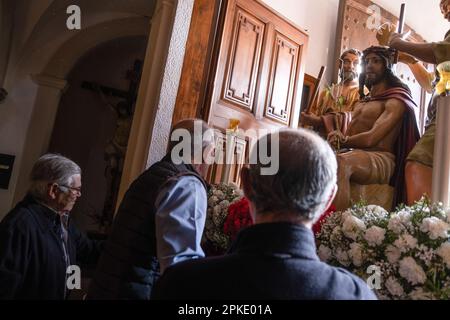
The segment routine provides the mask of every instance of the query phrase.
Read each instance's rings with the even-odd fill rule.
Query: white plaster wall
[[[329,83],[332,78],[332,71],[334,64],[334,54],[336,39],[337,20],[338,16],[339,0],[261,0],[265,3],[303,29],[307,31],[309,37],[308,52],[306,58],[306,73],[316,77],[318,74],[322,65],[328,66],[327,67],[323,83]]]
[[[147,162],[147,167],[160,160],[165,155],[167,148],[171,126],[171,121],[175,105],[179,82],[181,74],[185,51],[186,44],[189,30],[194,0],[182,0],[178,2],[169,48],[169,51],[166,63],[157,109],[151,140]]]

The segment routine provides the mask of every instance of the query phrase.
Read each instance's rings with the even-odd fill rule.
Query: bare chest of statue
[[[385,101],[371,101],[367,102],[359,102],[355,105],[354,110],[352,113],[352,120],[348,132],[349,135],[353,135],[371,130],[374,124],[380,116],[385,110]]]

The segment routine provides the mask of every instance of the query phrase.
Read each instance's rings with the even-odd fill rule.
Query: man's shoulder
[[[229,272],[226,261],[230,258],[227,256],[213,257],[198,259],[187,260],[175,264],[166,269],[163,274],[158,280],[152,294],[154,299],[171,299],[188,298],[195,299],[202,298],[206,299],[209,291],[211,294],[216,294],[216,292],[210,292],[212,290],[211,285],[224,280]]]
[[[206,190],[200,178],[193,174],[189,173],[174,177],[168,179],[165,184],[161,187],[161,191],[165,193],[174,190],[194,191],[205,192],[206,194]]]
[[[209,275],[215,277],[219,274],[223,273],[224,270],[229,270],[230,261],[234,260],[234,255],[224,255],[226,256],[211,257],[182,261],[171,266],[164,272],[163,279],[175,285],[182,279],[184,281],[197,282],[208,282]]]
[[[31,229],[36,227],[36,212],[30,204],[21,202],[8,213],[3,219],[0,224],[3,230],[4,229],[12,230],[16,229],[24,231]]]
[[[374,292],[370,289],[366,282],[365,282],[359,277],[347,270],[342,268],[331,266],[327,264],[322,262],[321,265],[323,266],[322,270],[328,274],[327,276],[330,280],[328,283],[329,289],[329,293],[334,296],[335,299],[376,299]],[[319,270],[322,268],[316,268]]]

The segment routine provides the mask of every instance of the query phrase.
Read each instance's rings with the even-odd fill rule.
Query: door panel
[[[234,103],[252,113],[259,65],[261,55],[264,31],[264,23],[243,10],[237,9],[236,20],[234,28],[234,32],[231,39],[231,46],[229,54],[228,71],[225,81],[224,99],[228,102]]]
[[[210,97],[207,103],[207,121],[213,127],[220,130],[224,137],[232,137],[226,133],[231,118],[240,120],[239,128],[244,131],[263,129],[267,131],[285,127],[297,128],[299,116],[304,75],[304,59],[307,48],[308,36],[299,28],[259,1],[253,0],[229,0],[226,7],[223,28]],[[248,146],[253,144],[258,137],[244,135],[242,131],[232,138],[219,139],[217,147],[218,154],[225,152],[227,143],[231,145],[232,162],[225,166],[218,164],[213,166],[210,173],[210,181],[233,182],[239,181],[240,167],[243,165],[238,163],[248,151]]]
[[[292,109],[293,95],[296,79],[296,75],[298,56],[300,46],[281,34],[277,33],[275,39],[274,51],[273,58],[271,62],[270,88],[268,91],[268,101],[266,109],[265,116],[269,118],[280,122],[286,125],[289,125],[289,121],[290,113]]]

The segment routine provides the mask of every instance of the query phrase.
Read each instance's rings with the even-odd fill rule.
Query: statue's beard
[[[380,83],[383,81],[385,75],[383,74],[379,74],[375,76],[377,77],[372,78],[368,78],[367,75],[365,79],[365,84],[367,87],[371,87]]]
[[[341,79],[343,82],[348,81],[353,81],[353,80],[358,78],[358,74],[356,72],[352,71],[347,71],[349,72],[342,72],[341,75]]]

